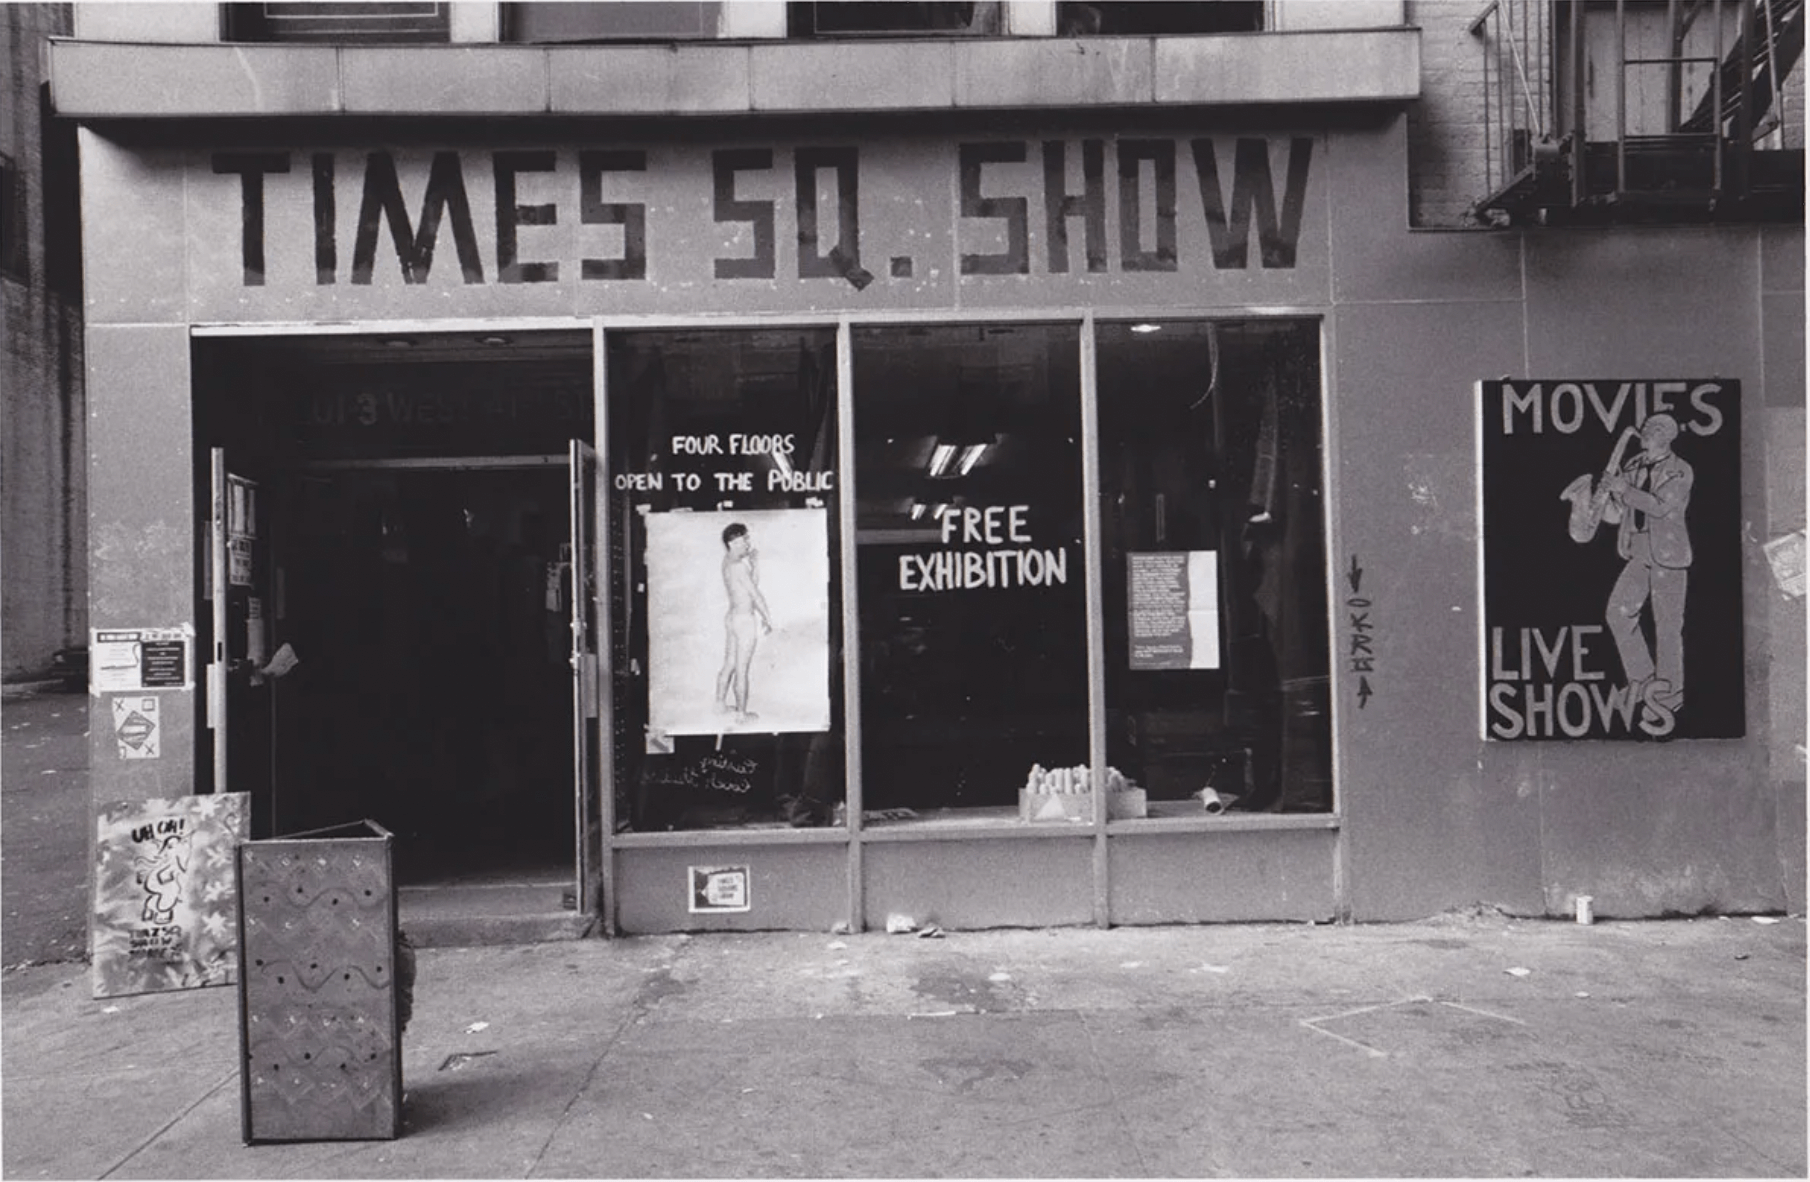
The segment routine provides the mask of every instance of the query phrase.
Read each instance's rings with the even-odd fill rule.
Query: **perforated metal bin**
[[[244,1142],[395,1139],[402,1132],[401,1029],[406,1019],[399,994],[411,985],[412,965],[401,965],[390,833],[369,820],[354,824],[238,844],[236,851],[240,956],[240,1042]]]

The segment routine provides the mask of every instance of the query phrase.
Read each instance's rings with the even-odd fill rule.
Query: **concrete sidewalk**
[[[235,988],[94,1001],[83,966],[46,966],[8,974],[4,986],[4,1172],[8,1178],[512,1177],[1462,1175],[1804,1176],[1806,1172],[1805,922],[1738,919],[1581,925],[1480,916],[1376,927],[1258,926],[887,935],[787,934],[680,936],[422,951],[414,1020],[404,1041],[407,1132],[399,1141],[249,1146],[241,1144]]]

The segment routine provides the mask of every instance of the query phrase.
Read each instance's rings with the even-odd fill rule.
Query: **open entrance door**
[[[211,643],[207,682],[207,721],[214,739],[212,791],[250,793],[252,835],[268,836],[275,821],[273,749],[274,684],[264,671],[272,667],[274,631],[278,610],[269,552],[271,502],[262,483],[234,471],[223,448],[211,451],[211,501],[206,592],[211,601]]]
[[[602,757],[600,639],[603,630],[596,562],[597,524],[600,512],[599,493],[602,487],[599,457],[593,448],[579,439],[569,443],[570,469],[570,563],[566,586],[570,601],[573,735],[575,862],[579,910],[586,914],[602,912]]]

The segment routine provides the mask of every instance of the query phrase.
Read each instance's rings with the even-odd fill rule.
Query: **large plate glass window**
[[[1016,820],[1019,794],[1033,767],[1074,767],[1088,762],[1086,612],[1078,326],[1066,325],[872,326],[853,331],[863,802],[869,826],[941,818]]]
[[[1146,789],[1152,817],[1219,812],[1327,812],[1332,808],[1329,666],[1317,324],[1305,320],[1106,322],[1097,327],[1107,761]]]
[[[607,335],[609,523],[616,818],[618,832],[839,824],[845,784],[841,668],[840,529],[837,512],[837,397],[834,331],[827,329],[612,332]]]

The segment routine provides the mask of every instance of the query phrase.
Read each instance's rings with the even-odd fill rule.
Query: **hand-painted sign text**
[[[1744,734],[1741,554],[1739,383],[1728,379],[1503,381],[1481,382],[1484,729],[1497,740],[1725,738]]]
[[[316,287],[373,285],[387,271],[407,285],[427,284],[449,252],[463,286],[648,282],[663,263],[676,272],[704,263],[698,281],[770,281],[786,273],[865,289],[882,280],[908,280],[947,261],[959,276],[1293,269],[1299,252],[1314,142],[1310,137],[1202,137],[961,141],[942,167],[955,184],[928,181],[903,194],[891,174],[878,195],[863,186],[863,150],[854,144],[715,148],[705,162],[661,149],[629,148],[396,151],[222,151],[211,155],[211,172],[238,181],[240,286],[253,287],[310,273]],[[954,224],[952,259],[921,257],[922,246],[888,214],[902,200],[916,206],[953,200],[941,221]],[[275,203],[307,202],[313,239],[267,233]],[[276,252],[309,252],[303,259],[274,259]]]

